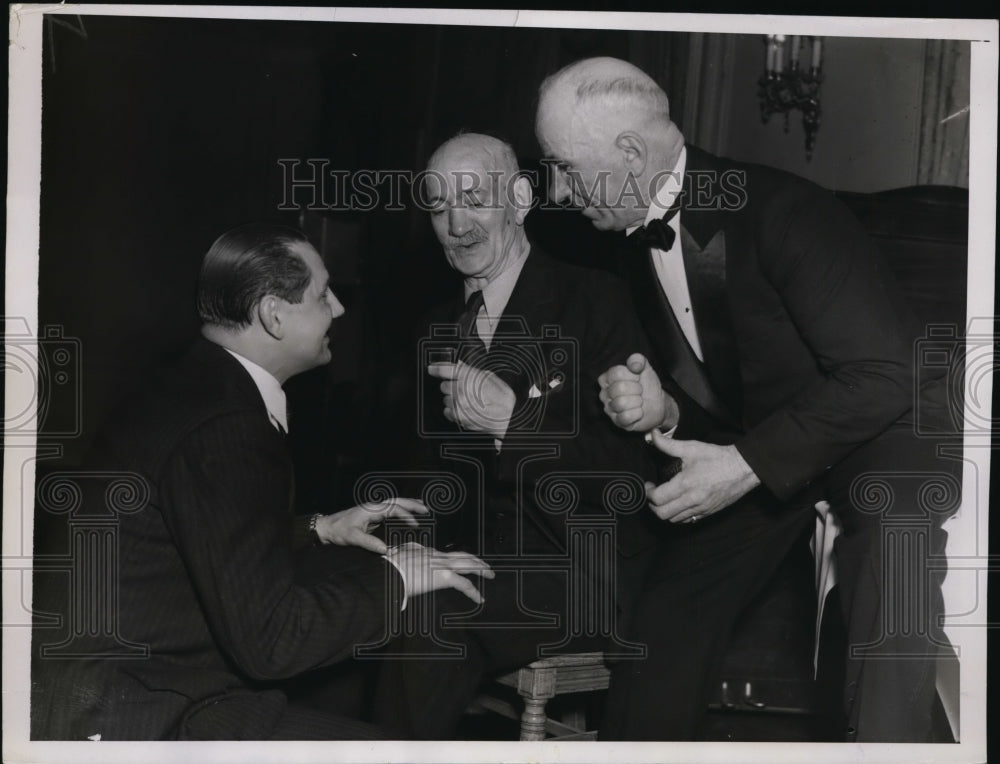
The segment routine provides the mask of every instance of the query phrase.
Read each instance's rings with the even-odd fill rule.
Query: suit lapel
[[[497,328],[503,328],[502,334],[509,336],[522,335],[526,332],[536,336],[541,323],[549,313],[549,307],[554,301],[552,268],[547,256],[533,248],[527,257],[504,311]]]
[[[682,224],[681,239],[686,278],[706,373],[712,388],[724,402],[729,411],[738,416],[742,410],[742,403],[738,349],[736,345],[726,287],[726,243],[724,231],[718,229],[703,249]]]
[[[648,251],[643,254],[636,251],[626,255],[626,269],[632,288],[636,309],[665,371],[687,395],[712,415],[725,422],[733,422],[733,417],[727,406],[716,394],[712,387],[704,366],[698,359],[687,340],[663,291]]]
[[[549,380],[545,349],[545,325],[557,326],[559,301],[555,280],[555,270],[547,255],[532,247],[497,325],[486,358],[485,365],[511,386],[520,401],[533,385],[542,390]],[[522,523],[527,522],[556,548],[561,548],[566,542],[550,528],[545,513],[539,511],[530,491],[525,490],[515,498],[517,504],[525,508]],[[518,452],[529,458],[533,447],[529,443],[528,450]]]
[[[488,355],[488,363],[514,390],[519,397],[526,394],[532,385],[540,386],[547,383],[547,374],[539,342],[525,342],[526,338],[541,338],[543,324],[553,324],[556,318],[552,308],[555,301],[552,268],[547,256],[533,248],[528,256],[505,308],[497,324]],[[511,351],[504,351],[505,346],[511,346]]]

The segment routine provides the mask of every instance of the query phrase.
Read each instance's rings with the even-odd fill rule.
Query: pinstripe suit
[[[151,391],[125,408],[99,440],[92,462],[94,469],[134,471],[149,481],[150,499],[139,512],[121,515],[118,530],[120,638],[150,646],[148,659],[117,660],[113,658],[38,663],[42,692],[33,723],[35,737],[82,739],[98,733],[105,739],[323,737],[376,737],[378,732],[358,723],[289,707],[278,681],[348,657],[354,644],[371,640],[381,634],[386,613],[400,604],[387,598],[387,591],[402,591],[392,566],[364,550],[340,547],[293,549],[291,502],[293,487],[292,467],[282,434],[271,425],[261,396],[247,372],[223,349],[202,339]],[[94,639],[91,651],[115,655],[118,640]],[[300,576],[308,565],[308,583]]]

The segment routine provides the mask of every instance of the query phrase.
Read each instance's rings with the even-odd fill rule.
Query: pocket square
[[[538,398],[561,389],[564,381],[559,374],[546,384],[544,388],[539,388],[538,384],[532,384],[528,392],[528,399]]]

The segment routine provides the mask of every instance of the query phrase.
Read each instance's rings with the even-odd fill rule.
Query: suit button
[[[496,536],[496,539],[497,543],[504,543],[505,541],[505,535],[501,533]]]

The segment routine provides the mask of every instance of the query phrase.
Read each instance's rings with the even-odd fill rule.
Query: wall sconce
[[[821,112],[819,97],[819,88],[821,83],[822,41],[820,37],[791,36],[787,68],[785,64],[785,35],[767,35],[765,40],[766,52],[765,71],[758,82],[762,121],[766,124],[772,114],[779,113],[784,115],[784,132],[789,132],[789,112],[795,109],[801,110],[805,137],[806,158],[811,160],[816,134],[819,128]],[[806,49],[812,48],[806,55],[809,59],[808,66],[800,66],[800,55],[804,40]]]

